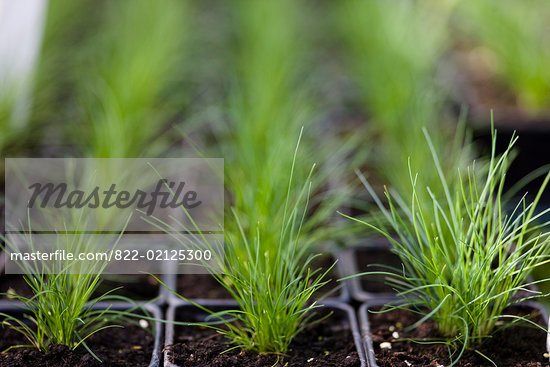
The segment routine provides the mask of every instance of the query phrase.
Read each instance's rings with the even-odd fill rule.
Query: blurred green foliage
[[[454,4],[447,2],[435,3],[421,2],[394,2],[348,0],[339,3],[338,16],[339,29],[349,49],[347,61],[351,71],[352,79],[358,86],[360,98],[368,112],[374,133],[380,137],[374,164],[384,184],[389,185],[407,200],[410,191],[409,158],[414,157],[411,161],[411,170],[413,175],[421,172],[422,186],[430,186],[436,194],[442,193],[437,173],[433,168],[432,156],[423,136],[422,128],[426,128],[433,137],[435,149],[442,160],[446,169],[463,159],[456,155],[462,141],[450,144],[454,130],[444,109],[443,90],[437,80],[438,65],[449,46],[449,23]]]
[[[167,147],[156,142],[169,121],[169,117],[174,113],[175,91],[169,89],[170,85],[185,66],[185,55],[184,51],[186,36],[188,32],[187,1],[172,1],[154,2],[139,0],[130,2],[109,2],[104,10],[105,14],[99,31],[92,38],[83,53],[80,88],[81,100],[86,112],[85,120],[88,126],[87,154],[98,157],[131,157],[160,155]],[[183,98],[181,92],[178,97]]]
[[[473,40],[473,46],[487,50],[491,53],[489,62],[493,68],[489,72],[495,73],[497,82],[516,98],[518,105],[529,113],[537,115],[548,111],[550,104],[550,40],[550,2],[542,0],[530,0],[522,1],[469,0],[461,2],[459,27]]]

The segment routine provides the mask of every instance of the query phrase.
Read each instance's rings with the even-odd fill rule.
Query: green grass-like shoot
[[[29,344],[12,346],[5,350],[24,347],[34,347],[46,353],[51,346],[62,344],[72,349],[85,348],[95,359],[100,360],[87,345],[86,340],[96,333],[109,328],[122,327],[121,323],[125,322],[136,323],[137,311],[147,316],[148,312],[129,298],[113,294],[118,289],[113,289],[102,294],[97,295],[103,271],[107,265],[107,261],[86,261],[82,262],[63,260],[48,264],[38,261],[20,263],[25,281],[31,289],[32,296],[27,297],[11,291],[3,295],[22,303],[23,318],[0,312],[0,324],[23,334]],[[58,232],[55,236],[57,242],[54,249],[64,249],[73,253],[99,252],[98,243],[86,234],[76,235],[69,233]],[[36,250],[34,235],[31,233],[19,234],[15,238],[2,236],[7,249],[16,253],[23,243],[32,251]],[[114,302],[128,302],[133,305],[127,310],[115,310],[110,307],[93,308],[101,302],[108,304]],[[119,235],[116,242],[121,239]]]
[[[236,210],[231,213],[236,226],[224,231],[224,243],[213,244],[200,230],[186,209],[181,207],[197,235],[188,235],[194,231],[180,231],[186,225],[173,216],[174,225],[155,218],[143,218],[149,223],[166,232],[184,248],[202,248],[206,245],[216,257],[216,261],[220,268],[207,263],[202,263],[212,275],[231,295],[237,302],[240,308],[217,312],[212,311],[188,299],[182,294],[172,291],[176,296],[190,302],[210,315],[208,322],[200,324],[214,329],[226,336],[233,347],[247,349],[262,353],[284,354],[295,336],[307,327],[322,320],[330,315],[319,317],[315,311],[321,305],[312,299],[313,294],[327,284],[326,275],[332,269],[311,269],[311,263],[314,258],[303,225],[306,216],[311,184],[312,169],[305,185],[297,188],[293,185],[295,165],[292,165],[285,200],[283,204],[282,219],[274,224],[258,221],[252,237],[245,229]],[[224,257],[219,256],[220,249],[225,247]],[[296,146],[293,162],[296,162],[298,149]],[[271,254],[266,252],[266,248],[271,249]],[[238,229],[237,233],[233,232],[234,227]],[[277,236],[272,235],[277,230]]]
[[[503,187],[511,151],[516,138],[511,141],[506,151],[500,156],[495,155],[496,133],[494,133],[491,158],[481,176],[474,163],[468,170],[466,180],[450,183],[440,169],[438,158],[434,151],[435,170],[439,172],[444,194],[436,197],[429,187],[417,185],[423,172],[410,176],[411,188],[411,201],[406,201],[393,191],[386,191],[389,209],[380,200],[366,179],[360,174],[361,180],[378,205],[390,226],[386,229],[362,221],[362,223],[387,237],[403,264],[403,268],[381,273],[387,275],[388,281],[406,301],[401,307],[406,307],[424,316],[415,326],[430,318],[437,323],[439,332],[447,339],[441,341],[456,347],[451,356],[454,365],[466,348],[477,348],[496,331],[520,321],[528,321],[523,318],[506,314],[506,308],[521,301],[540,296],[539,292],[527,289],[534,283],[527,279],[533,269],[548,262],[550,246],[549,233],[537,220],[550,210],[535,214],[536,205],[550,178],[549,172],[534,201],[528,204],[524,197],[510,213],[505,212],[503,197]],[[419,199],[420,191],[427,191],[432,200],[428,202]],[[513,321],[499,327],[501,320]],[[525,291],[527,295],[518,295],[518,291]],[[427,141],[431,145],[429,137],[425,130]]]

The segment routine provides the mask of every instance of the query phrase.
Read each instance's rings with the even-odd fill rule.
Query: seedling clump
[[[88,338],[100,331],[109,328],[120,327],[123,322],[133,322],[134,311],[139,310],[147,315],[147,311],[128,298],[112,294],[116,289],[101,294],[97,292],[101,279],[101,275],[107,264],[106,261],[79,261],[62,256],[65,250],[75,253],[83,253],[97,250],[98,242],[90,240],[90,236],[79,234],[75,235],[68,232],[58,232],[55,236],[57,250],[52,250],[52,258],[43,258],[27,261],[22,257],[18,263],[25,274],[24,279],[30,288],[33,295],[28,297],[12,291],[4,294],[11,299],[22,302],[25,313],[23,319],[10,314],[0,313],[1,325],[12,329],[24,335],[29,344],[12,346],[6,350],[24,347],[33,347],[45,353],[54,345],[63,345],[73,350],[83,347],[96,359],[100,360],[86,344]],[[36,241],[31,230],[30,233],[20,234],[15,238],[1,236],[10,251],[18,251],[17,244],[23,243],[32,250],[36,249]],[[115,310],[110,307],[93,307],[102,302],[111,303],[116,301],[131,302],[130,309],[123,311]]]
[[[541,281],[529,281],[528,276],[533,269],[548,262],[550,247],[549,233],[539,221],[550,210],[536,211],[537,204],[550,178],[549,172],[533,201],[528,203],[525,196],[507,213],[508,202],[504,199],[503,188],[512,149],[517,137],[511,140],[506,151],[498,157],[495,152],[496,136],[494,132],[491,157],[486,167],[479,168],[473,163],[465,173],[459,172],[457,181],[450,183],[442,172],[437,154],[432,150],[435,168],[439,174],[443,195],[436,197],[430,187],[418,187],[418,175],[410,173],[411,201],[405,201],[397,194],[389,189],[385,193],[389,208],[385,206],[364,177],[360,178],[380,209],[389,224],[387,228],[355,219],[385,236],[392,244],[393,251],[400,257],[404,267],[376,273],[386,275],[389,282],[404,300],[404,304],[389,306],[386,310],[405,308],[424,316],[411,327],[417,326],[430,318],[434,320],[444,340],[435,340],[450,345],[451,366],[455,364],[467,347],[478,351],[483,342],[498,330],[523,322],[536,325],[523,317],[507,314],[507,308],[522,301],[542,296],[529,287]],[[428,193],[430,200],[420,200],[421,189]],[[428,145],[432,146],[429,136],[425,130]]]

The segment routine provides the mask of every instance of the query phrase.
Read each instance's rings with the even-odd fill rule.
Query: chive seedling
[[[236,323],[226,322],[226,328],[218,330],[226,335],[235,346],[262,352],[285,353],[293,337],[311,323],[319,320],[312,311],[319,305],[310,303],[313,293],[326,284],[324,277],[329,269],[311,271],[312,243],[331,234],[327,224],[335,212],[349,197],[349,189],[330,191],[328,178],[336,176],[358,161],[348,159],[360,140],[345,142],[333,140],[324,145],[318,143],[317,129],[312,128],[311,110],[314,103],[307,85],[300,78],[306,64],[307,43],[303,42],[298,15],[302,12],[299,3],[288,0],[274,2],[258,2],[240,1],[233,3],[231,8],[235,21],[235,39],[237,44],[234,65],[237,81],[228,100],[229,123],[215,126],[215,134],[225,160],[225,180],[228,199],[224,230],[226,247],[225,258],[220,260],[223,275],[213,274],[239,304],[241,309],[211,316],[225,322],[223,317],[229,315],[236,319]],[[320,169],[312,174],[310,161],[297,156],[296,136],[304,124],[308,133],[300,136],[301,148],[322,163]],[[291,183],[308,182],[304,187],[297,187]],[[166,228],[166,223],[158,223],[161,228]],[[175,225],[170,232],[179,228]]]
[[[223,244],[212,244],[195,225],[194,230],[200,235],[186,235],[194,231],[184,231],[181,235],[174,235],[187,226],[175,218],[171,218],[178,224],[171,225],[157,218],[143,219],[161,230],[165,230],[185,248],[203,248],[205,244],[211,249],[221,269],[205,263],[207,269],[238,303],[239,309],[214,312],[172,291],[177,296],[191,303],[210,314],[209,320],[216,322],[202,324],[216,330],[227,337],[234,348],[248,349],[261,353],[286,353],[293,338],[305,328],[322,320],[327,316],[319,317],[315,311],[320,305],[317,301],[311,302],[312,295],[327,283],[324,279],[331,268],[311,270],[311,263],[315,256],[311,254],[309,243],[303,230],[304,219],[307,213],[308,198],[311,186],[310,180],[313,170],[311,170],[305,185],[297,189],[293,184],[295,164],[291,168],[285,203],[283,205],[282,219],[274,223],[279,227],[274,229],[273,224],[259,221],[255,227],[256,231],[253,238],[246,232],[236,211],[231,212],[235,224],[231,229],[238,228],[237,233],[225,229],[225,253],[223,258],[219,258],[219,249]],[[193,220],[189,213],[182,207],[188,219],[194,224]],[[298,148],[296,146],[293,162],[296,161]],[[268,257],[265,248],[273,249]],[[272,235],[277,231],[277,236]]]
[[[452,183],[441,171],[437,154],[432,150],[435,168],[444,189],[442,196],[435,196],[429,187],[418,185],[420,173],[416,175],[410,174],[411,190],[411,200],[404,200],[393,191],[386,191],[389,209],[385,207],[366,179],[360,174],[361,180],[378,205],[391,228],[385,229],[360,220],[365,225],[383,234],[393,245],[393,250],[401,259],[404,269],[396,269],[392,272],[380,272],[388,277],[388,281],[404,299],[404,304],[396,308],[406,307],[424,316],[415,326],[430,318],[437,323],[439,332],[446,338],[444,342],[456,347],[451,354],[452,366],[459,359],[466,348],[477,348],[498,329],[498,322],[507,318],[513,320],[501,327],[508,327],[519,321],[529,321],[521,317],[506,314],[506,309],[519,302],[541,295],[527,288],[537,282],[529,282],[527,277],[532,270],[548,261],[550,246],[549,234],[537,220],[550,209],[535,215],[537,203],[550,178],[549,172],[533,202],[527,203],[524,197],[509,215],[503,211],[503,185],[513,145],[517,138],[511,140],[507,150],[500,156],[495,155],[496,133],[493,133],[492,154],[482,175],[473,163],[468,170],[466,179]],[[419,199],[422,189],[431,197],[431,203]],[[432,146],[428,133],[424,131],[429,146]],[[517,294],[519,290],[528,292],[526,296]]]
[[[50,262],[36,261],[24,261],[19,263],[25,274],[24,279],[32,291],[32,296],[28,297],[14,293],[5,294],[11,298],[23,302],[25,312],[24,320],[5,313],[0,313],[1,325],[12,329],[24,335],[29,344],[12,346],[6,350],[23,347],[33,347],[45,352],[53,345],[61,344],[73,349],[84,347],[95,359],[99,359],[85,342],[89,337],[102,330],[115,327],[123,327],[119,324],[124,321],[132,322],[131,317],[136,309],[148,314],[143,308],[128,298],[111,294],[114,290],[98,295],[94,295],[101,280],[101,274],[107,265],[107,261],[79,261],[65,259]],[[52,253],[57,249],[74,253],[96,253],[102,246],[93,237],[85,234],[73,234],[68,231],[56,233]],[[15,237],[2,237],[6,244],[6,248],[13,252],[18,252],[22,243],[31,253],[37,250],[35,243],[44,243],[45,239],[36,238],[30,229],[28,233],[14,235]],[[93,308],[101,302],[112,302],[115,301],[129,302],[134,305],[129,310],[123,311],[113,310],[109,307],[103,308]],[[117,243],[121,235],[116,239]]]
[[[275,243],[262,243],[262,229],[258,225],[256,236],[251,239],[247,237],[235,212],[236,225],[241,229],[241,233],[236,239],[227,232],[225,236],[226,249],[224,258],[219,258],[218,262],[221,266],[220,273],[209,269],[214,277],[231,295],[238,302],[239,308],[216,312],[210,310],[172,291],[176,295],[210,314],[209,319],[201,326],[207,326],[225,335],[234,348],[248,349],[261,353],[286,353],[291,342],[295,336],[307,327],[324,319],[316,314],[315,310],[322,305],[311,301],[312,295],[327,283],[324,279],[329,270],[310,270],[313,255],[305,256],[307,248],[300,234],[303,215],[295,204],[280,230],[280,236]],[[268,257],[262,252],[262,246],[270,245],[279,250],[274,256]],[[190,247],[189,239],[174,237],[186,248]],[[160,222],[159,228],[177,229],[182,223],[172,227]]]

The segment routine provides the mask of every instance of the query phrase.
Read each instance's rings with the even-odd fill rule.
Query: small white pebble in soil
[[[307,360],[308,363],[312,362],[314,359],[315,358],[311,358]]]
[[[149,325],[149,324],[146,320],[142,319],[139,321],[139,325],[143,328],[147,328]]]
[[[399,333],[395,331],[392,333],[392,337],[395,339],[398,339],[399,337]]]
[[[412,364],[408,361],[405,360],[405,362],[407,365],[408,366],[412,366]]]
[[[391,332],[395,331],[395,327],[396,326],[392,325],[389,327],[389,331]]]
[[[380,344],[380,348],[383,349],[391,349],[392,347],[391,343],[387,342],[384,342]]]

